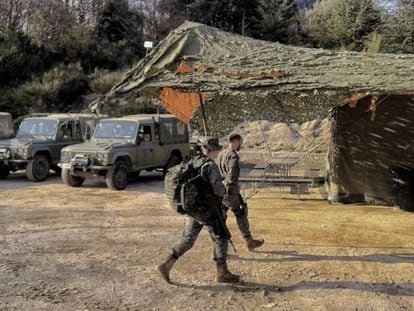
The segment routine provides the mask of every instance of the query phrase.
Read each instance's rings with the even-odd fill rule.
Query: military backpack
[[[199,188],[203,181],[203,170],[209,161],[208,159],[195,158],[186,163],[182,163],[169,169],[164,179],[165,191],[170,203],[172,209],[179,214],[186,214],[190,216],[198,215],[197,203],[196,205],[200,193]]]

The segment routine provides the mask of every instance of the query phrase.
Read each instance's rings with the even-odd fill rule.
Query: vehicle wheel
[[[117,161],[114,165],[110,167],[106,175],[106,181],[107,187],[113,190],[121,190],[125,189],[128,185],[128,173],[129,175],[128,165],[123,161]]]
[[[49,174],[50,166],[50,164],[48,160],[45,156],[41,155],[38,155],[28,162],[26,169],[26,175],[28,179],[34,182],[38,182],[46,180]]]
[[[171,155],[165,167],[164,168],[163,172],[164,176],[167,174],[168,169],[177,165],[181,163],[183,161],[178,156],[172,155]]]
[[[85,180],[85,178],[77,176],[75,176],[71,174],[69,169],[65,168],[62,171],[61,175],[63,182],[67,185],[71,187],[80,187],[83,183]]]
[[[0,180],[5,179],[9,176],[10,172],[10,169],[7,167],[0,167]]]

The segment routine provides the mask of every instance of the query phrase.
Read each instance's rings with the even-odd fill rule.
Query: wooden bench
[[[305,178],[309,178],[313,181],[312,182],[310,186],[312,190],[313,186],[314,188],[315,180],[319,178],[320,173],[321,169],[320,167],[310,167],[305,170],[304,176]]]
[[[254,167],[247,175],[247,177],[251,178],[264,177],[265,177],[267,173],[268,173],[270,168],[270,164],[262,163],[263,164],[258,164],[254,166]]]
[[[291,193],[297,194],[299,199],[301,194],[309,193],[309,187],[312,183],[312,179],[303,177],[285,177],[281,178],[269,177],[261,177],[263,178],[245,176],[247,177],[240,177],[239,180],[240,183],[252,183],[252,191],[256,189],[258,185],[262,183],[265,184],[270,184],[274,186],[278,186],[283,187],[287,186],[291,187]]]

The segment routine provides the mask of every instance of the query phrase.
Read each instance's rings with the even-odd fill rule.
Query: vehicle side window
[[[165,124],[164,125],[167,132],[170,137],[174,137],[174,124],[171,122],[165,122]]]
[[[138,135],[140,139],[141,142],[151,142],[152,140],[152,135],[151,126],[140,126],[139,129]]]
[[[73,135],[73,122],[65,121],[63,121],[59,123],[59,124],[57,137],[61,139],[72,139]]]
[[[182,136],[186,134],[186,127],[184,123],[178,122],[177,123],[177,135]]]

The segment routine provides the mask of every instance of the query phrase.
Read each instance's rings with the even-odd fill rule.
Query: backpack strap
[[[206,159],[199,168],[199,172],[200,172],[199,174],[204,181],[206,181],[205,177],[204,176],[204,171],[207,167],[212,161],[211,159]]]

